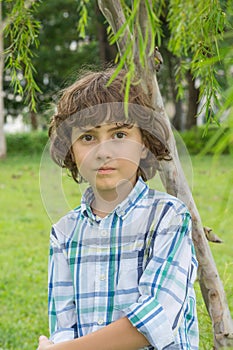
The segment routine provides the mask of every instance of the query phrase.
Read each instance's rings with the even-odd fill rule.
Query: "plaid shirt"
[[[92,212],[90,206],[93,199],[93,193],[90,188],[85,192],[80,206],[69,213],[53,226],[51,233],[51,239],[49,273],[49,315],[51,338],[55,343],[83,336],[99,329],[122,317],[127,317],[133,325],[147,338],[151,345],[148,349],[198,349],[198,333],[195,296],[193,285],[196,276],[197,264],[191,238],[191,221],[190,216],[184,204],[176,198],[164,193],[149,189],[140,178],[129,196],[107,216],[101,219],[96,217]]]

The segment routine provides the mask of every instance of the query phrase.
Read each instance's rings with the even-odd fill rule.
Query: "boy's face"
[[[82,177],[89,182],[93,189],[106,198],[111,192],[115,192],[122,184],[127,182],[134,186],[137,179],[137,172],[141,157],[146,158],[147,152],[142,141],[140,129],[135,125],[129,126],[112,123],[107,124],[102,124],[98,126],[83,129],[75,128],[72,133],[72,149],[76,164]]]

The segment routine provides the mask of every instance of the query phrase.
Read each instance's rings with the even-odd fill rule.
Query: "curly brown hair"
[[[149,151],[146,159],[142,159],[139,165],[138,174],[146,181],[153,177],[158,169],[160,160],[170,160],[171,158],[167,144],[168,134],[168,129],[164,121],[150,104],[150,96],[146,95],[139,83],[131,84],[127,106],[124,102],[125,93],[124,82],[126,71],[122,70],[113,81],[111,84],[107,84],[109,80],[114,72],[114,68],[109,68],[105,70],[97,72],[86,72],[79,77],[75,83],[62,91],[62,95],[57,105],[57,110],[51,120],[49,128],[49,135],[51,142],[50,152],[53,160],[60,166],[69,170],[73,178],[77,183],[81,183],[83,180],[75,163],[72,151],[72,130],[75,126],[80,128],[91,125],[94,127],[103,123],[109,123],[113,122],[127,125],[129,126],[135,124],[140,128],[143,142]]]

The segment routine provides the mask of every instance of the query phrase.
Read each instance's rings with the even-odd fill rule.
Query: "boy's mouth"
[[[115,172],[115,168],[114,167],[104,166],[99,168],[98,167],[97,172],[100,174],[108,174],[113,172],[114,170]]]

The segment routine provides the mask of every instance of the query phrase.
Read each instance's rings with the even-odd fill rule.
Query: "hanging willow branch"
[[[10,1],[8,1],[12,7],[10,12],[6,14],[6,19],[4,29],[4,35],[8,42],[8,46],[5,50],[5,70],[9,69],[11,76],[11,84],[14,88],[14,92],[23,96],[25,96],[25,101],[29,106],[31,110],[36,111],[36,94],[41,91],[35,80],[35,69],[32,62],[33,55],[32,46],[37,48],[39,44],[38,35],[39,35],[40,25],[39,21],[34,19],[33,15],[38,4],[36,1],[28,1],[16,0],[12,6]]]

